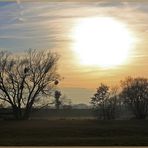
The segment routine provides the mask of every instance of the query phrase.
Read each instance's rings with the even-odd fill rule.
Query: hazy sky
[[[4,49],[9,50],[15,52],[22,51],[30,48],[35,49],[49,49],[58,52],[60,55],[59,67],[58,70],[62,77],[64,77],[59,86],[69,99],[70,97],[74,103],[83,102],[88,103],[90,98],[100,83],[100,82],[104,82],[110,85],[116,85],[119,81],[127,76],[148,76],[148,48],[147,50],[148,44],[147,40],[148,38],[148,2],[113,2],[109,1],[80,3],[81,2],[23,2],[20,1],[16,2],[0,2],[0,49]],[[90,18],[93,17],[109,17],[114,18],[127,26],[129,30],[133,33],[137,41],[133,46],[133,48],[129,58],[129,62],[116,67],[108,68],[105,69],[100,67],[88,66],[87,65],[83,66],[79,63],[77,56],[74,52],[71,47],[73,42],[72,33],[73,29],[77,24],[78,20],[85,18]]]

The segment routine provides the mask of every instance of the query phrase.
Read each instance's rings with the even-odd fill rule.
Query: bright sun
[[[78,21],[73,29],[72,35],[73,37],[73,43],[72,47],[76,54],[80,59],[81,64],[92,65],[98,65],[101,67],[111,67],[119,65],[126,62],[128,58],[131,49],[134,41],[134,39],[133,35],[124,24],[112,18],[106,17],[96,17],[92,18],[85,18]]]

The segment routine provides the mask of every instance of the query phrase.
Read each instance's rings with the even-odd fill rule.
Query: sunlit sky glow
[[[72,46],[73,50],[77,53],[77,56],[80,56],[80,63],[88,65],[97,65],[104,68],[105,66],[106,68],[113,67],[119,65],[128,61],[128,57],[130,53],[130,52],[135,44],[135,35],[132,35],[132,34],[124,24],[110,17],[90,17],[88,18],[81,19],[75,25],[73,29],[72,35],[74,40],[72,44],[74,44]]]
[[[30,48],[37,49],[49,49],[53,51],[57,51],[61,56],[59,63],[58,70],[64,80],[60,83],[59,88],[63,90],[67,97],[71,98],[74,103],[83,102],[88,103],[90,96],[94,93],[100,82],[106,83],[110,85],[116,85],[119,81],[127,76],[148,76],[148,41],[147,43],[148,35],[148,2],[115,2],[111,1],[91,2],[84,3],[76,2],[24,2],[18,1],[18,3],[14,2],[0,2],[0,48],[15,52],[23,51]],[[107,27],[97,27],[98,25]],[[91,59],[88,59],[88,55],[90,55]],[[107,49],[111,47],[111,51]],[[82,43],[87,42],[87,45]],[[85,52],[82,51],[85,47]],[[101,42],[97,43],[99,39]],[[114,27],[116,31],[114,33]],[[96,32],[95,36],[93,32]]]

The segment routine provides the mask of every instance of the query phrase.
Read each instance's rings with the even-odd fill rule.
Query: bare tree
[[[9,103],[13,109],[13,113],[16,119],[26,119],[29,117],[31,109],[36,100],[43,97],[40,96],[43,95],[47,95],[54,86],[58,84],[58,80],[57,80],[59,76],[56,72],[56,68],[58,57],[56,53],[51,53],[50,51],[46,51],[28,50],[28,51],[22,54],[13,54],[9,53],[6,51],[1,51],[0,54],[0,99],[5,101]]]
[[[128,105],[131,110],[138,120],[139,119],[145,119],[148,113],[148,79],[146,78],[142,78],[138,77],[136,78],[128,77],[125,81],[121,81],[121,84],[123,89],[121,93],[121,97],[123,98],[124,103]]]
[[[115,119],[116,115],[117,103],[117,88],[110,89],[109,86],[105,85],[106,84],[101,84],[97,90],[97,91],[91,99],[91,103],[96,111],[97,111],[97,115],[98,113],[99,118],[104,119]]]

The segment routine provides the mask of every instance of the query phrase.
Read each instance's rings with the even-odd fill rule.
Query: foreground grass
[[[148,121],[131,120],[125,121],[105,121],[85,120],[30,120],[26,121],[0,121],[0,146],[9,146],[13,145],[26,146],[30,145],[31,146],[86,146],[120,146],[148,146]]]

